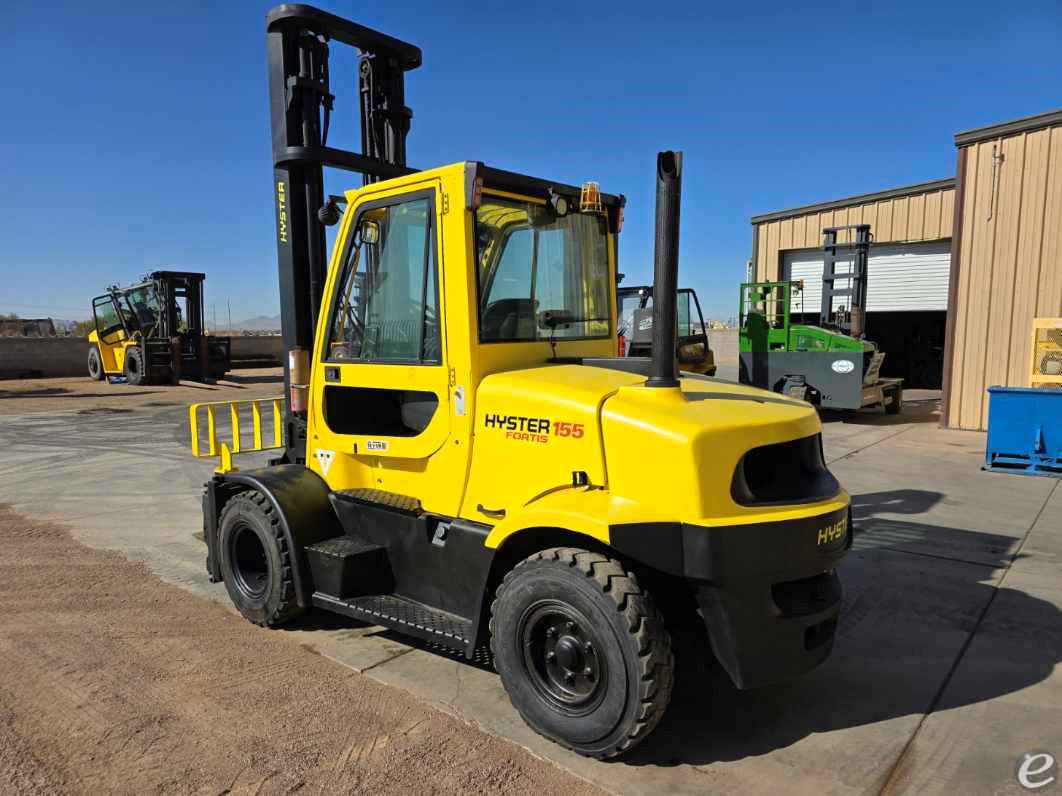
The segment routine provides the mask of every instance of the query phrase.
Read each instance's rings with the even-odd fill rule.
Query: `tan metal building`
[[[945,395],[942,423],[955,428],[984,429],[987,423],[988,385],[1026,386],[1029,375],[1032,318],[1062,316],[1062,110],[956,134],[958,157],[956,189],[962,211],[956,218],[950,291],[948,341],[945,357]]]
[[[867,323],[872,337],[887,352],[885,374],[903,376],[911,386],[943,387],[942,423],[953,428],[984,429],[987,423],[987,386],[1027,384],[1032,318],[1062,316],[1062,110],[956,134],[958,157],[956,177],[753,217],[752,277],[757,281],[804,278],[809,286],[821,283],[822,228],[869,222],[873,233],[867,303]],[[808,319],[818,318],[818,286],[808,292]]]

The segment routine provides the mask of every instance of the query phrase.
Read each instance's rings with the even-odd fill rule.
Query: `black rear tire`
[[[571,548],[552,548],[524,560],[506,575],[495,596],[490,623],[491,643],[496,668],[514,706],[534,731],[580,754],[598,758],[614,757],[634,747],[656,727],[665,712],[671,693],[674,666],[670,637],[654,602],[622,564],[599,553]]]
[[[218,530],[218,546],[221,575],[232,602],[246,619],[258,625],[272,627],[282,625],[303,613],[304,609],[297,604],[292,576],[292,558],[275,509],[265,496],[256,491],[247,491],[230,499],[221,513]]]
[[[92,345],[88,351],[87,360],[87,366],[90,379],[96,381],[100,381],[104,380],[105,376],[101,355],[98,346]]]
[[[123,369],[124,374],[128,383],[132,385],[139,385],[147,383],[148,379],[145,370],[143,354],[139,348],[133,347],[126,351]]]

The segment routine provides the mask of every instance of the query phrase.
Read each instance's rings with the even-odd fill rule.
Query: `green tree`
[[[95,329],[95,324],[93,320],[87,320],[83,321],[75,321],[73,325],[72,335],[78,337],[87,337],[89,333]]]

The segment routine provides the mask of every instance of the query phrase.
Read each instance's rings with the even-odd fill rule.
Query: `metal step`
[[[357,595],[374,594],[391,591],[394,583],[386,548],[350,534],[325,540],[306,547],[306,553],[317,592],[338,599],[348,599]]]
[[[375,489],[351,489],[347,490],[338,490],[332,493],[336,499],[401,512],[412,516],[416,516],[422,513],[421,504],[419,500],[415,498]]]
[[[314,592],[312,599],[315,606],[373,624],[385,626],[415,637],[467,653],[472,633],[472,623],[454,615],[399,596],[391,595],[371,595],[342,600],[320,592]]]

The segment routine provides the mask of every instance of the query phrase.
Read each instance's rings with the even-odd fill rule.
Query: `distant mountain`
[[[269,316],[259,315],[242,321],[234,322],[232,325],[234,330],[259,331],[278,331],[281,327],[281,319],[279,314],[274,316]]]

